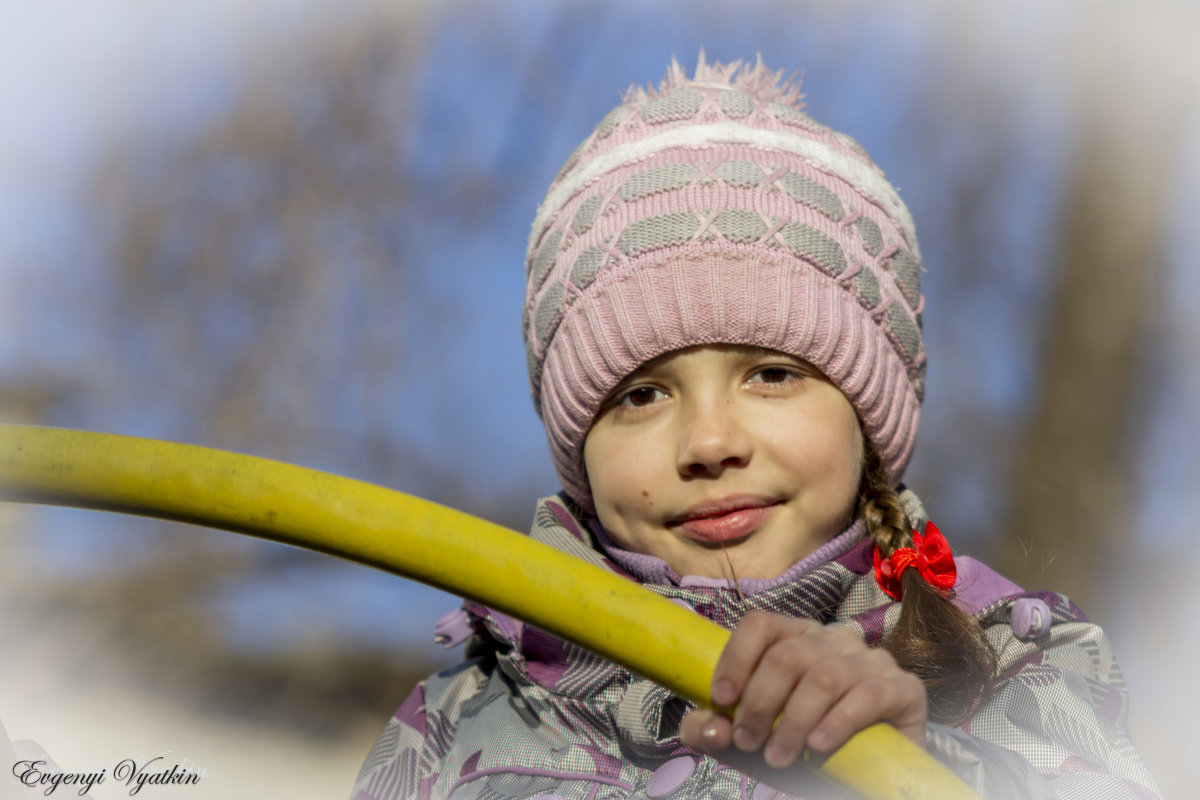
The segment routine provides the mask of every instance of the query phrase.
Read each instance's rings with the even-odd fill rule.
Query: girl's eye
[[[662,390],[647,386],[639,386],[628,390],[618,398],[616,405],[630,407],[645,407],[663,399],[667,396]]]
[[[798,379],[801,377],[797,370],[781,366],[769,366],[758,369],[750,377],[748,381],[754,383],[777,384],[785,383],[790,380]]]

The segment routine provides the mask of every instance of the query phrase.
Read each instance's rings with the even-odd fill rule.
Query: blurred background
[[[1169,797],[1187,797],[1200,778],[1192,668],[1200,654],[1187,600],[1200,559],[1193,541],[1200,430],[1200,326],[1191,304],[1199,294],[1200,8],[1187,0],[811,2],[777,0],[628,2],[408,2],[44,0],[4,4],[0,69],[0,421],[78,427],[227,448],[363,478],[526,529],[537,497],[557,489],[542,430],[529,402],[519,325],[525,239],[538,201],[563,160],[631,84],[658,83],[673,55],[690,71],[702,47],[712,61],[762,57],[772,68],[801,72],[811,115],[858,138],[901,190],[917,221],[924,255],[929,386],[916,460],[906,477],[959,550],[984,558],[1025,587],[1064,590],[1109,631],[1131,687],[1134,735]],[[449,595],[326,557],[219,532],[117,515],[0,505],[0,717],[12,739],[36,739],[67,769],[99,768],[138,754],[207,769],[188,797],[347,797],[359,764],[388,717],[418,678],[459,658],[432,644],[432,621],[457,604]]]

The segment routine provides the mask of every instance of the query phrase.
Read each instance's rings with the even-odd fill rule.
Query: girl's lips
[[[681,518],[668,523],[668,527],[676,528],[689,538],[708,543],[731,541],[747,537],[763,524],[779,503],[775,501],[759,498],[741,500],[733,499],[694,507]]]

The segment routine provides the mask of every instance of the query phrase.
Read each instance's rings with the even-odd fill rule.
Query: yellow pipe
[[[507,613],[613,660],[701,705],[711,707],[710,684],[716,661],[730,634],[725,629],[632,582],[494,523],[383,487],[272,460],[176,443],[108,434],[31,426],[0,425],[0,500],[73,506],[164,518],[229,530],[324,552],[427,583]],[[973,798],[974,794],[955,776],[889,726],[879,725],[858,734],[822,764],[821,770],[871,800],[908,797]]]

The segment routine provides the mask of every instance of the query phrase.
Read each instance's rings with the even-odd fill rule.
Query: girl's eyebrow
[[[740,360],[747,364],[775,363],[780,364],[786,364],[813,374],[821,374],[819,370],[809,362],[787,353],[766,348],[746,347],[740,353]]]

